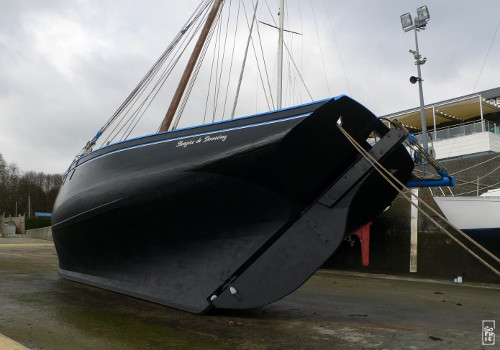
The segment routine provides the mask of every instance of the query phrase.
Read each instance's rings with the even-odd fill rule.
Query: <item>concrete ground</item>
[[[500,284],[465,283],[461,285],[442,281],[417,279],[409,277],[347,273],[330,270],[320,270],[306,284],[284,299],[265,307],[247,311],[217,311],[205,316],[194,315],[130,297],[65,280],[57,275],[57,257],[52,242],[37,240],[0,238],[0,344],[9,344],[9,338],[31,349],[308,349],[498,349],[500,345],[481,346],[481,320],[495,320],[500,325]],[[496,327],[496,336],[500,336],[500,326]],[[8,350],[16,347],[5,345]]]

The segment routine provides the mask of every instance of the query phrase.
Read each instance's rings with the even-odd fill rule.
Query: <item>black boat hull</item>
[[[253,308],[270,303],[290,293],[306,281],[337,248],[343,237],[370,220],[388,206],[397,194],[353,148],[337,127],[340,118],[344,129],[404,182],[411,174],[414,165],[402,144],[403,134],[386,128],[374,115],[349,97],[342,97],[261,115],[189,129],[153,135],[112,145],[89,154],[72,164],[56,201],[53,218],[53,235],[59,259],[59,274],[70,279],[127,294],[195,313],[203,313],[213,308]],[[383,139],[372,147],[365,141],[373,131]]]

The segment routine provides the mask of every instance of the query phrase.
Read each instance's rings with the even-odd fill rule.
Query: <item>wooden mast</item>
[[[206,22],[198,39],[192,54],[188,62],[180,82],[175,93],[168,110],[160,127],[160,132],[164,132],[168,130],[171,124],[173,118],[192,73],[202,49],[221,4],[222,4],[223,0],[215,0]]]

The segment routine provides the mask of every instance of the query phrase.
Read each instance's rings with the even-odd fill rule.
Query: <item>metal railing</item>
[[[431,130],[428,131],[432,136],[433,141],[445,140],[457,137],[469,135],[477,133],[486,132],[491,132],[500,135],[500,125],[490,121],[484,120],[448,127],[442,128],[435,131]],[[421,142],[421,134],[416,134],[417,139]]]

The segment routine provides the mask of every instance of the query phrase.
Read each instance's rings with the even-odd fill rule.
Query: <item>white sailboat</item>
[[[492,189],[478,196],[435,196],[434,200],[448,220],[453,224],[462,230],[468,231],[475,230],[500,230],[500,189]]]

